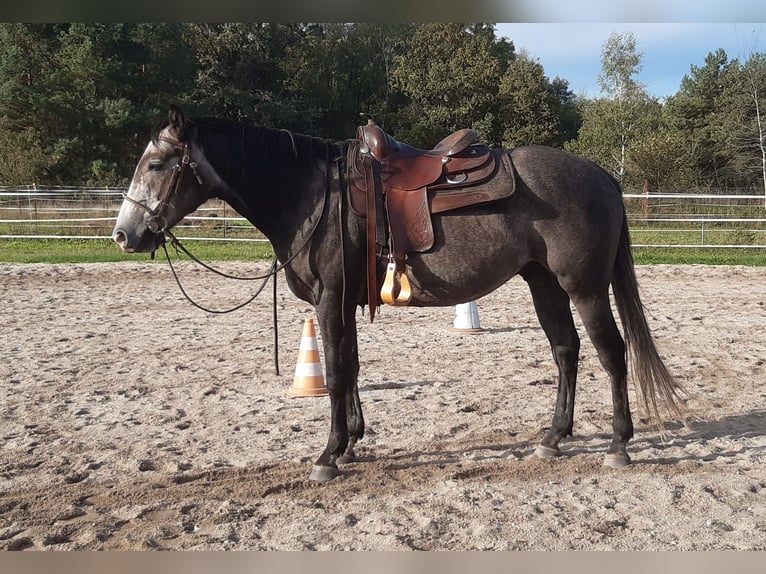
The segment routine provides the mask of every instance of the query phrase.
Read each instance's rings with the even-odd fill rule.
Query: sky
[[[730,60],[737,58],[745,61],[752,52],[766,52],[766,24],[758,23],[579,23],[501,23],[496,25],[496,35],[505,37],[513,41],[517,52],[525,49],[530,57],[542,65],[548,78],[552,79],[557,76],[568,81],[570,90],[577,95],[596,98],[600,93],[597,77],[601,69],[601,49],[611,33],[633,32],[637,41],[637,51],[643,54],[641,72],[635,77],[644,84],[651,95],[662,98],[673,95],[678,91],[683,76],[689,74],[692,65],[703,66],[707,54],[723,47]]]

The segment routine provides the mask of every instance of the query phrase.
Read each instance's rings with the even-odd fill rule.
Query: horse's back
[[[602,206],[611,210],[622,211],[622,192],[616,180],[603,169],[593,162],[577,155],[555,148],[544,146],[531,145],[514,148],[509,151],[517,176],[517,182],[525,186],[540,199],[560,208],[569,208],[573,205],[591,207]]]
[[[621,190],[616,181],[597,165],[576,155],[544,146],[523,146],[508,151],[516,174],[515,190],[508,199],[434,216],[435,247],[428,253],[411,255],[408,259],[412,272],[416,305],[453,304],[458,300],[482,295],[496,288],[531,263],[538,263],[558,277],[562,285],[571,284],[589,290],[602,290],[610,281],[624,215]]]

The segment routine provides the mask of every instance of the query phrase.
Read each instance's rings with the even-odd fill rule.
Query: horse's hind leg
[[[627,371],[624,341],[616,325],[607,290],[600,295],[572,298],[590,339],[596,350],[601,363],[611,379],[613,408],[613,435],[612,442],[607,452],[604,464],[615,468],[625,466],[631,462],[627,452],[627,443],[633,435],[633,425],[629,406],[627,386]]]
[[[559,284],[554,276],[537,264],[530,264],[522,270],[521,275],[529,285],[538,319],[549,341],[554,360],[558,368],[558,390],[555,410],[551,427],[536,450],[536,455],[543,458],[559,455],[559,443],[562,438],[572,434],[573,426],[577,370],[580,342],[572,317],[569,297]]]

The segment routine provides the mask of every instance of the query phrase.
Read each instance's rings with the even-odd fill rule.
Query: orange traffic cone
[[[307,318],[304,323],[293,384],[286,392],[292,397],[315,396],[328,395],[321,364],[313,319]]]

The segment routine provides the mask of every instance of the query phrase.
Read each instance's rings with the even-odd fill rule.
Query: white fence
[[[0,239],[58,239],[111,240],[111,234],[126,189],[88,188],[44,188],[24,189],[0,187]],[[183,231],[177,235],[186,240],[263,242],[267,241],[249,222],[221,201],[210,201],[185,218],[178,226]]]
[[[763,195],[721,193],[715,194],[679,193],[631,194],[627,192],[624,196],[631,232],[633,247],[672,248],[700,248],[735,249],[739,248],[758,249],[766,248],[766,212]]]
[[[766,210],[763,196],[742,194],[659,194],[624,194],[634,247],[701,248],[766,248]],[[39,239],[43,238],[109,240],[125,189],[45,187],[17,188],[0,187],[0,239]],[[179,223],[179,237],[189,240],[228,241],[267,241],[252,225],[221,201],[207,203]]]

